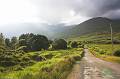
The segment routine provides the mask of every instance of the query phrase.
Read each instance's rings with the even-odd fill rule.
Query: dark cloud
[[[75,3],[76,7],[74,7],[74,9],[76,12],[85,16],[91,17],[102,16],[107,16],[108,17],[109,16],[110,18],[111,13],[114,15],[111,15],[116,17],[120,14],[118,14],[119,12],[118,11],[120,8],[120,0],[80,0],[82,1],[79,0],[80,2]]]

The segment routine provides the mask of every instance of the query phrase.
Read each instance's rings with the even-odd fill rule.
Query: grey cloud
[[[94,17],[98,16],[102,16],[109,13],[109,12],[113,11],[117,12],[116,11],[120,9],[120,0],[82,0],[79,2],[77,2],[79,0],[76,0],[76,2],[74,5],[77,7],[74,7],[74,9],[76,12],[85,16]]]
[[[78,15],[84,18],[85,17],[96,17],[100,16],[109,17],[111,18],[111,13],[113,18],[115,16],[116,18],[119,14],[118,13],[120,12],[116,12],[120,9],[120,0],[31,0],[32,2],[40,8],[41,8],[41,4],[44,8],[45,9],[41,12],[40,10],[41,15],[39,16],[44,19],[49,21],[50,22],[56,23],[62,20],[62,18],[66,18],[67,15],[70,15],[68,14],[70,10],[74,10],[76,15]]]
[[[44,25],[35,25],[34,23],[44,23],[44,22],[52,25],[53,26],[52,24],[56,24],[62,23],[70,25],[75,24],[79,24],[79,23],[84,21],[90,18],[95,17],[101,16],[111,18],[115,18],[120,19],[120,0],[17,0],[21,2],[20,5],[17,6],[17,5],[18,4],[16,0],[11,0],[9,4],[11,4],[8,6],[11,6],[13,3],[16,4],[16,5],[11,7],[10,9],[6,9],[10,7],[7,6],[4,6],[7,1],[9,1],[10,0],[3,1],[5,0],[0,0],[0,2],[5,2],[0,4],[4,4],[0,6],[0,8],[1,12],[0,21],[4,21],[0,23],[0,28],[2,28],[0,31],[0,32],[4,32],[9,34],[12,33],[12,34],[17,32],[21,33],[26,32],[32,32],[33,30],[38,31],[41,29],[45,31],[49,31],[48,27],[44,28],[42,28],[46,26]],[[21,6],[23,6],[23,4],[27,6],[28,4],[28,9],[23,10],[24,8],[24,6],[21,10]],[[13,19],[8,17],[14,16],[16,16],[12,14],[13,13],[15,13],[16,15],[17,16]],[[25,23],[27,22],[32,24],[23,24],[25,25],[18,24],[19,23]],[[16,25],[16,22],[19,26],[15,25],[15,26],[13,25],[9,26],[11,25],[9,24],[13,24],[15,23]],[[27,12],[29,13],[33,13],[28,16],[27,17]],[[21,21],[21,16],[22,16],[25,15],[22,19]],[[5,22],[5,25],[8,24],[8,26],[3,26],[4,24]],[[15,11],[18,10],[20,10],[20,12]],[[2,13],[3,10],[6,13]],[[2,7],[5,7],[4,10]],[[9,13],[10,10],[12,13]],[[15,10],[13,8],[15,7]],[[33,8],[33,9],[30,8],[34,7]],[[2,16],[3,14],[4,16],[4,17]],[[33,26],[32,23],[32,21],[33,22]],[[5,29],[8,28],[10,29]],[[35,8],[35,12],[34,10]],[[13,10],[14,12],[12,12]],[[26,12],[24,12],[25,10]],[[10,28],[8,27],[12,27]],[[29,11],[30,9],[30,12]],[[20,13],[21,12],[23,13]],[[7,22],[9,23],[6,23]]]

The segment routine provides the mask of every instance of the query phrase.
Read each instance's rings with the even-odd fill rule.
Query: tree
[[[32,33],[26,33],[28,34],[23,34],[19,36],[19,46],[26,46],[23,50],[27,52],[30,51],[32,51],[32,45],[33,39],[35,35]]]
[[[73,48],[77,48],[78,46],[77,42],[76,41],[72,41],[74,42],[71,42],[71,47]]]
[[[5,46],[5,41],[4,37],[2,33],[0,33],[0,44],[1,46]]]
[[[36,51],[40,51],[42,49],[46,49],[44,50],[48,49],[49,45],[49,40],[47,39],[48,38],[42,35],[35,35],[33,39],[32,40],[32,50]]]
[[[51,40],[49,40],[49,44],[52,44],[54,42]]]
[[[57,39],[59,40],[55,40],[52,44],[52,48],[55,49],[67,49],[67,42],[63,39]]]
[[[6,47],[10,47],[11,45],[10,39],[8,37],[7,39],[6,37],[5,42]]]
[[[29,34],[22,34],[19,38],[19,45],[22,46],[26,46],[26,48],[24,48],[24,51],[28,52],[29,51],[38,51],[42,49],[48,49],[49,45],[49,41],[48,38],[42,35],[36,35],[32,33],[27,33]]]
[[[11,40],[11,47],[12,49],[16,49],[16,47],[18,42],[17,37],[12,37]]]

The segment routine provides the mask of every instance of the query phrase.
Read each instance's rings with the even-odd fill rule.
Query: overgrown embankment
[[[69,73],[73,66],[73,65],[75,62],[76,61],[81,59],[83,55],[83,51],[82,53],[83,50],[80,48],[77,48],[73,49],[63,50],[53,51],[49,51],[33,52],[29,53],[24,56],[29,59],[29,57],[33,57],[33,55],[35,59],[39,61],[35,63],[37,64],[35,64],[27,67],[22,69],[23,70],[16,71],[12,71],[4,73],[0,73],[0,79],[65,79],[66,77]],[[43,60],[41,61],[38,60]]]
[[[92,54],[97,57],[106,61],[118,63],[120,63],[120,57],[112,55],[114,54],[112,53],[114,53],[118,50],[120,50],[119,46],[120,46],[120,45],[115,45],[114,46],[114,52],[112,52],[112,46],[109,44],[97,44],[93,45],[89,45],[89,49]]]

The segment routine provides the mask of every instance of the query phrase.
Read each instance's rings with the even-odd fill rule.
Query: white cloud
[[[78,3],[82,4],[83,2],[83,0],[82,1],[78,0],[73,0],[75,1],[71,0],[31,0],[31,2],[39,7],[39,17],[47,21],[48,22],[52,23],[50,24],[55,24],[59,23],[58,24],[62,22],[66,23],[67,21],[67,25],[69,21],[71,23],[68,25],[73,24],[78,23],[79,20],[79,23],[83,21],[84,18],[85,20],[86,16],[85,19],[84,16],[79,13],[75,12],[77,11],[73,9],[80,7],[78,5]],[[73,20],[73,23],[72,22]]]
[[[120,8],[119,2],[120,4],[120,0],[0,0],[0,32],[8,32],[6,33],[15,32],[20,32],[23,30],[27,32],[33,28],[37,28],[37,27],[33,25],[34,26],[26,26],[28,28],[24,29],[25,27],[25,26],[21,26],[19,25],[23,23],[36,24],[43,23],[52,24],[56,25],[57,24],[63,23],[67,25],[79,24],[79,23],[84,21],[92,17],[103,16],[112,17],[110,16],[115,17],[119,16],[120,11],[116,11]],[[40,27],[41,28],[45,26]],[[10,29],[5,29],[8,28]],[[13,27],[12,25],[13,23]]]
[[[23,23],[27,21],[27,22],[30,21],[30,22],[38,19],[39,21],[38,16],[38,8],[34,5],[28,1],[26,0],[0,0],[0,25],[6,24],[17,23],[23,22]]]
[[[42,23],[46,22],[50,24],[55,24],[67,21],[68,24],[69,20],[71,23],[70,24],[78,23],[78,21],[82,22],[84,20],[90,17],[94,17],[101,16],[105,15],[106,13],[109,14],[108,12],[112,9],[117,9],[119,8],[119,4],[118,4],[120,1],[118,0],[92,0],[94,1],[88,0],[0,0],[0,25],[15,23],[20,23],[33,22]],[[70,19],[71,19],[73,20],[70,21]]]

